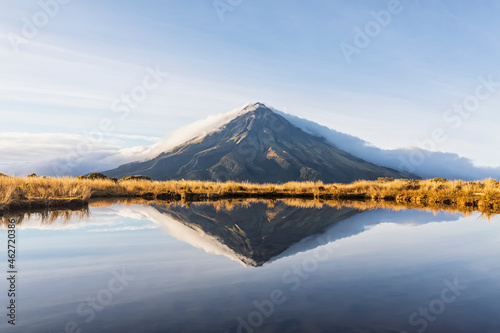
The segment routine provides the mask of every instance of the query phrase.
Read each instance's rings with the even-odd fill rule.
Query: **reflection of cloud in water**
[[[92,229],[86,231],[88,232],[109,232],[128,231],[134,231],[152,229],[157,229],[158,227],[159,226],[151,225],[144,225],[146,226],[141,226],[133,227],[135,226],[122,227],[103,229]]]
[[[244,265],[253,264],[255,263],[251,260],[237,253],[219,240],[217,238],[206,233],[197,225],[187,225],[175,220],[170,216],[162,213],[150,206],[136,206],[132,207],[126,207],[131,209],[122,211],[121,216],[143,216],[152,222],[162,227],[165,233],[179,240],[189,244],[196,248],[201,249],[208,253],[225,256],[230,259]]]
[[[278,256],[274,257],[270,262],[312,250],[320,246],[324,246],[335,241],[356,236],[378,225],[385,223],[393,223],[408,226],[415,226],[436,222],[449,222],[456,221],[464,215],[457,213],[453,214],[445,212],[438,212],[438,213],[416,210],[411,210],[393,211],[382,209],[366,211],[338,223],[333,226],[320,235],[314,235],[306,238],[295,244]]]
[[[21,219],[14,218],[21,222],[15,228],[22,230],[74,230],[92,228],[86,231],[93,232],[103,232],[133,230],[157,228],[148,218],[148,217],[133,207],[117,205],[107,207],[91,207],[89,211],[58,211],[24,214]],[[6,229],[6,224],[0,226],[0,229]],[[128,218],[134,221],[125,221],[124,218]],[[141,225],[137,225],[140,221]]]
[[[36,215],[24,220],[19,229],[60,230],[69,230],[82,229],[87,232],[101,233],[136,231],[160,228],[167,234],[194,247],[211,254],[222,255],[243,265],[258,266],[316,248],[339,240],[357,235],[376,225],[383,223],[395,223],[415,226],[427,223],[458,220],[462,214],[436,213],[414,210],[392,211],[381,209],[362,212],[349,208],[340,209],[329,207],[319,209],[293,207],[279,202],[271,208],[261,202],[231,210],[217,209],[209,205],[198,205],[190,207],[166,207],[139,205],[114,205],[107,207],[91,207],[89,216],[85,218],[74,218],[70,219],[58,218],[49,223]]]
[[[18,225],[18,229],[47,230],[81,230],[92,233],[102,233],[136,231],[161,228],[167,234],[181,241],[203,250],[208,253],[224,256],[243,265],[255,265],[254,261],[242,255],[237,253],[215,237],[206,233],[194,224],[185,224],[175,220],[169,215],[160,213],[158,210],[150,206],[140,205],[114,205],[107,207],[90,207],[90,213],[84,218],[76,218],[68,219],[61,217],[53,219],[45,219],[37,214],[31,214],[30,219],[24,219],[22,223]]]

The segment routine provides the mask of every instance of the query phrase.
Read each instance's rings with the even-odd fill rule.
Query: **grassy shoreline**
[[[90,199],[109,198],[139,198],[151,200],[197,202],[230,199],[260,198],[265,199],[310,199],[348,201],[362,201],[383,206],[401,206],[415,208],[443,209],[448,207],[454,210],[466,212],[477,211],[489,214],[500,213],[500,182],[491,179],[473,182],[455,181],[448,181],[444,179],[420,180],[388,179],[380,179],[376,181],[359,181],[349,184],[324,184],[320,182],[293,182],[282,184],[256,184],[244,182],[228,182],[224,183],[197,181],[170,181],[162,182],[143,180],[135,180],[115,181],[108,179],[49,178],[31,177],[22,178],[12,177],[0,177],[0,216],[15,211],[38,209],[75,208],[87,206]]]

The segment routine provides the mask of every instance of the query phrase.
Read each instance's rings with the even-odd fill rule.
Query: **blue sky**
[[[423,145],[437,128],[444,131],[446,139],[435,143],[433,150],[456,153],[469,158],[477,165],[500,166],[500,155],[492,153],[500,140],[497,110],[500,104],[500,85],[490,84],[491,92],[481,85],[483,81],[500,81],[499,63],[500,3],[494,2],[401,0],[398,5],[390,1],[234,1],[220,0],[227,11],[218,14],[213,1],[100,1],[26,0],[21,2],[3,1],[0,16],[0,153],[5,160],[1,167],[9,171],[20,162],[38,161],[70,151],[85,133],[97,128],[103,119],[111,119],[113,128],[95,150],[103,154],[122,148],[155,143],[174,130],[200,119],[240,107],[246,103],[260,101],[286,112],[362,138],[376,146],[388,149]],[[112,108],[113,102],[142,84],[148,73],[148,68],[170,73],[123,119]],[[480,88],[488,95],[466,117],[453,110],[454,105],[461,104]],[[346,60],[340,45],[355,45],[356,31],[374,28],[367,46],[361,47]],[[383,25],[376,23],[373,12],[387,11],[398,8]],[[34,25],[36,32],[27,28],[27,21]]]

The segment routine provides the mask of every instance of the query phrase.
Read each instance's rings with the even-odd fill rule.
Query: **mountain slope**
[[[250,111],[243,113],[218,130],[197,141],[187,142],[148,161],[123,165],[116,169],[104,172],[107,176],[119,178],[134,174],[146,175],[156,180],[183,179],[202,180],[230,180],[260,182],[314,181],[319,180],[326,182],[350,182],[360,179],[375,179],[379,177],[410,178],[412,175],[372,164],[345,152],[329,144],[322,138],[313,136],[294,126],[288,121],[262,104],[249,105]]]

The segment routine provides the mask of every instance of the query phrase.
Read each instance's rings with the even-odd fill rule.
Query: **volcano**
[[[401,178],[419,178],[413,175],[373,164],[350,154],[326,142],[324,138],[312,135],[293,125],[279,114],[259,102],[246,107],[233,119],[221,127],[201,138],[188,141],[147,161],[126,164],[103,173],[110,177],[120,178],[131,175],[140,175],[147,176],[155,180],[166,180],[243,181],[262,183],[280,183],[292,181],[322,181],[327,183],[350,182],[361,179],[374,180],[380,177]]]

